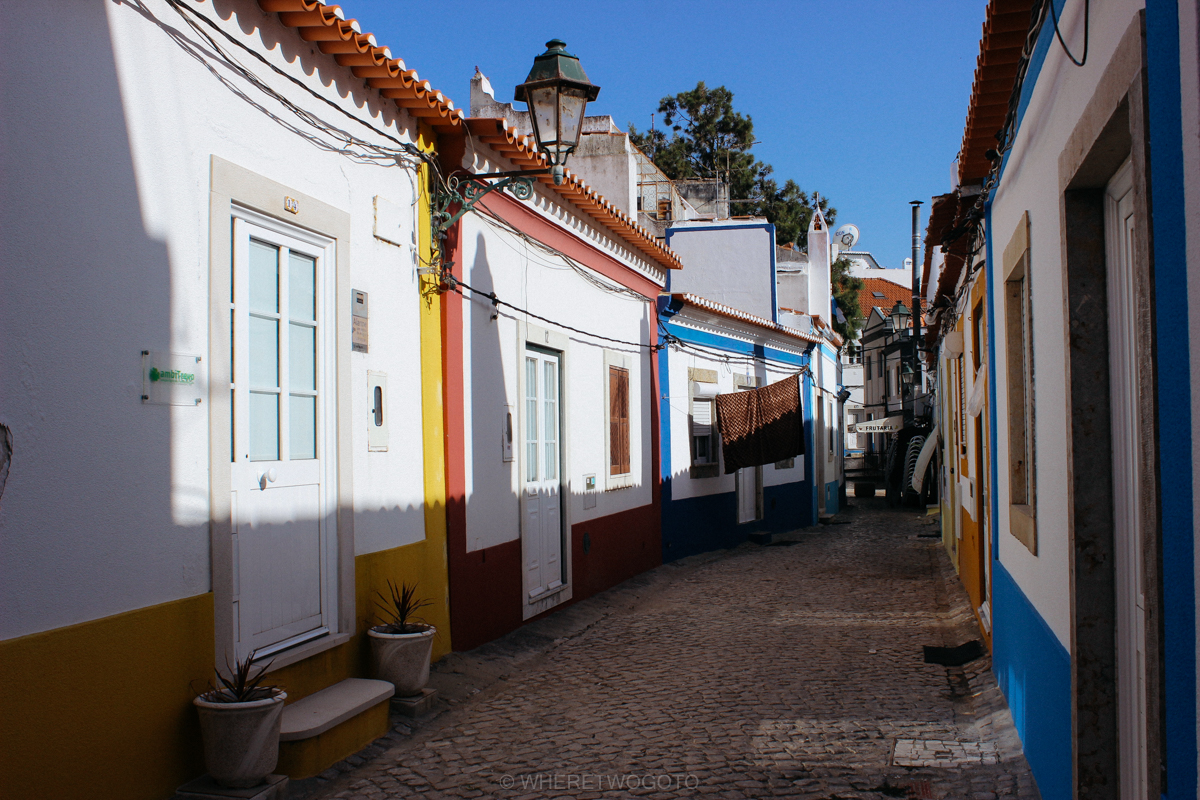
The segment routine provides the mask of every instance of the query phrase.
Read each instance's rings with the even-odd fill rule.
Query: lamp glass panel
[[[559,95],[561,133],[560,138],[560,143],[568,148],[573,148],[578,144],[584,119],[584,111],[587,101],[582,92],[576,89],[564,88]]]
[[[536,137],[539,143],[544,146],[556,142],[559,137],[557,120],[556,95],[556,87],[546,86],[527,90],[527,103],[530,109]]]

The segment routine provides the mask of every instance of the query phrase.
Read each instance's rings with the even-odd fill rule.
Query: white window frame
[[[687,428],[690,454],[691,477],[695,478],[718,477],[720,473],[720,462],[719,439],[717,428],[715,399],[719,389],[715,382],[696,380],[689,380],[689,398]],[[701,437],[695,435],[693,427],[697,401],[709,403],[710,407],[710,418],[708,439],[709,457],[705,462],[698,460],[696,443]]]

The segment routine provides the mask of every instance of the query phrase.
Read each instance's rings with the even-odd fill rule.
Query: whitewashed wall
[[[677,223],[670,228],[668,243],[685,264],[685,268],[671,275],[670,291],[691,293],[770,320],[776,320],[774,260],[775,247],[773,227],[761,222],[751,223],[726,221]]]
[[[1058,181],[1046,177],[1058,175],[1058,158],[1097,85],[1119,41],[1143,3],[1138,0],[1115,0],[1091,6],[1088,68],[1082,70],[1069,63],[1056,41],[1051,45],[1024,114],[1024,119],[993,201],[991,237],[993,269],[999,270],[998,261],[1025,211],[1029,211],[1034,359],[1038,376],[1048,376],[1037,382],[1037,416],[1035,421],[1038,548],[1037,557],[1009,533],[1007,469],[997,469],[998,481],[993,490],[998,502],[999,558],[1065,648],[1070,643],[1070,606],[1068,518],[1068,437],[1066,369],[1067,327],[1065,317]],[[1004,337],[993,331],[997,384],[993,393],[998,421],[1009,418],[1003,364],[1007,362]],[[1083,41],[1083,3],[1066,4],[1059,26],[1068,42]],[[991,457],[1000,465],[1008,464],[1008,436],[1001,434],[992,444]],[[993,280],[992,306],[1004,309],[1002,276]],[[1004,324],[997,311],[995,324]]]
[[[567,521],[572,524],[646,505],[652,501],[650,362],[647,347],[633,348],[574,333],[503,307],[493,320],[493,306],[487,299],[474,298],[464,303],[464,417],[468,552],[519,539],[520,446],[516,418],[523,410],[517,387],[524,345],[519,332],[520,322],[569,336],[563,364],[563,397],[565,401],[563,493]],[[625,342],[650,343],[652,319],[650,301],[604,291],[573,270],[562,258],[531,247],[511,232],[505,231],[471,213],[461,221],[463,279],[470,285],[542,317]],[[605,491],[607,426],[605,350],[630,356],[630,427],[632,486]],[[514,412],[514,451],[511,463],[502,461],[501,440],[507,404]],[[595,474],[599,491],[594,508],[583,508],[583,475]]]
[[[670,443],[672,499],[676,500],[735,491],[735,475],[722,472],[717,478],[690,478],[691,452],[689,417],[689,368],[713,370],[717,373],[717,393],[722,394],[736,392],[734,375],[756,375],[763,386],[777,382],[797,372],[796,366],[773,361],[763,363],[729,362],[717,355],[708,356],[689,347],[689,351],[671,351],[668,358],[668,386],[664,387],[669,397],[670,417]],[[739,341],[762,344],[799,355],[805,351],[804,342],[780,340],[710,320],[689,320],[686,311],[672,318],[672,323],[708,332],[717,332]],[[764,487],[802,481],[805,477],[803,457],[797,457],[795,468],[788,470],[776,470],[771,464],[763,467]]]
[[[401,168],[362,165],[318,148],[236,95],[170,38],[165,27],[196,37],[164,0],[145,0],[145,14],[127,3],[38,3],[35,36],[24,23],[1,30],[3,140],[25,144],[1,147],[0,217],[3,278],[0,308],[0,420],[14,431],[15,450],[0,516],[0,638],[19,636],[209,591],[208,408],[145,406],[139,401],[141,349],[208,354],[209,162],[213,154],[351,214],[351,284],[371,294],[371,353],[339,355],[353,364],[356,540],[359,554],[397,546],[423,538],[417,299],[412,252],[372,237],[374,195],[408,208],[412,199],[410,176]],[[222,0],[194,6],[282,69],[356,115],[410,140],[398,110],[250,0]],[[392,414],[390,450],[367,455],[367,369],[387,372]],[[356,125],[242,52],[238,57],[287,97],[346,128]],[[295,120],[282,107],[218,67],[216,71],[279,118]],[[362,127],[355,133],[385,143]]]

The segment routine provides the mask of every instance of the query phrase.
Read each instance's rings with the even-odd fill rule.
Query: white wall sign
[[[882,420],[875,420],[859,422],[855,424],[850,432],[855,433],[886,433],[900,431],[903,427],[903,416],[893,416]]]
[[[143,377],[141,401],[148,404],[196,406],[200,404],[205,390],[201,368],[202,358],[196,355],[143,350],[142,355],[142,365]]]

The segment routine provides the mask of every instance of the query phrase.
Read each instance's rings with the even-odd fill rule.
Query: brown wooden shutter
[[[616,367],[610,367],[610,384],[609,388],[610,402],[609,414],[610,418],[610,475],[616,475],[630,473],[629,384],[629,375],[628,370]]]

